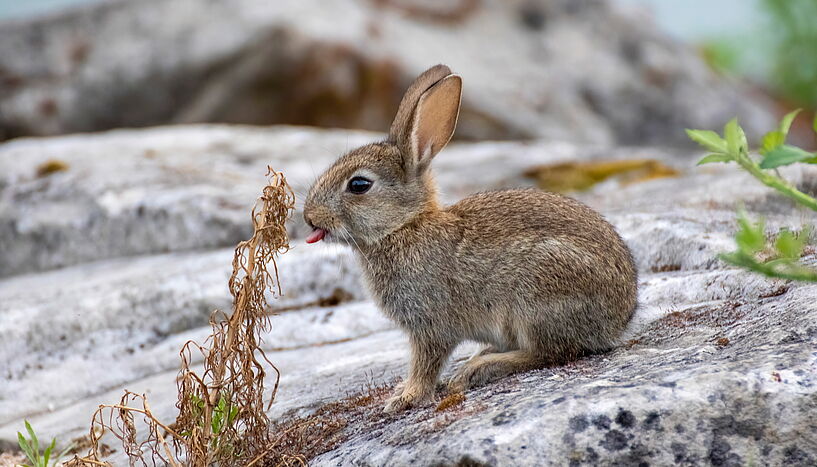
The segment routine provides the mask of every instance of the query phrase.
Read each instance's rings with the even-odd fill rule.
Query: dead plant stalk
[[[179,411],[174,424],[161,423],[153,414],[145,396],[126,391],[119,404],[101,405],[92,418],[90,437],[92,444],[91,452],[84,458],[75,457],[68,465],[110,465],[100,460],[99,441],[106,432],[120,439],[131,464],[148,465],[144,457],[147,453],[154,463],[158,461],[174,466],[246,465],[255,463],[268,453],[270,421],[266,414],[276,395],[280,376],[278,370],[266,357],[262,348],[262,334],[271,328],[265,292],[270,291],[273,297],[280,296],[281,290],[275,258],[289,249],[285,223],[294,209],[294,195],[283,175],[268,168],[269,182],[252,211],[253,236],[237,245],[232,264],[233,271],[228,284],[233,300],[233,313],[228,317],[218,311],[211,314],[210,323],[213,331],[204,344],[188,341],[180,350],[181,368],[177,381],[178,391],[177,407]],[[276,372],[275,383],[267,404],[264,400],[264,382],[266,374],[264,362]],[[147,438],[140,441],[133,414],[140,414],[147,429]],[[191,369],[194,349],[203,357],[202,370],[199,374]],[[141,401],[141,408],[129,404]],[[170,436],[173,447],[165,439]]]

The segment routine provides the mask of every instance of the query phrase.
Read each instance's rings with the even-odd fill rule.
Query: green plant
[[[37,437],[29,422],[25,420],[25,426],[30,438],[26,438],[22,433],[18,432],[18,443],[23,452],[26,456],[30,464],[24,464],[24,467],[49,467],[49,461],[50,461],[56,445],[56,439],[55,437],[41,455],[39,442]],[[61,452],[54,455],[52,466],[54,466],[73,448],[72,444]]]
[[[811,230],[808,226],[796,233],[789,230],[782,230],[772,242],[767,243],[764,224],[762,220],[753,223],[746,217],[746,213],[741,209],[738,219],[740,228],[735,237],[738,248],[735,252],[724,253],[718,256],[728,263],[771,277],[803,281],[817,282],[817,271],[803,266],[799,261]]]
[[[230,402],[229,395],[222,393],[217,404],[214,406],[211,419],[210,426],[213,437],[211,440],[211,447],[215,450],[230,448],[224,443],[222,443],[220,435],[225,431],[229,429],[234,429],[233,425],[239,413],[239,408]],[[193,413],[196,418],[199,427],[203,426],[204,420],[205,402],[195,394],[191,394],[191,402],[194,408]],[[189,430],[181,433],[182,436],[189,436]]]
[[[777,171],[778,167],[799,163],[817,164],[817,154],[786,144],[786,137],[799,109],[786,115],[777,128],[764,135],[759,153],[762,157],[759,161],[750,154],[747,137],[735,118],[725,125],[723,137],[713,131],[703,130],[687,130],[688,137],[712,152],[699,161],[698,165],[719,162],[734,162],[762,183],[778,191],[798,203],[817,212],[817,199],[799,190],[782,177]],[[768,245],[763,221],[751,223],[742,208],[737,219],[741,228],[736,235],[738,250],[720,255],[725,262],[772,277],[817,282],[817,271],[802,265],[799,260],[812,229],[806,227],[796,233],[788,230],[781,231]],[[813,127],[817,133],[817,118]]]

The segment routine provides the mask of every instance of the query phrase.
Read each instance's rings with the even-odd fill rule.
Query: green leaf
[[[778,236],[775,243],[775,247],[781,258],[799,258],[802,250],[802,246],[798,241],[796,236],[790,230],[784,230]]]
[[[701,165],[710,163],[725,162],[729,162],[733,160],[733,158],[726,154],[709,154],[698,161],[697,165]]]
[[[784,144],[785,140],[784,134],[777,130],[773,130],[765,134],[763,138],[762,137],[761,147],[759,151],[762,155],[764,155],[773,150]]]
[[[227,426],[231,426],[236,418],[239,412],[239,411],[238,407],[232,407],[229,414]]]
[[[813,124],[813,129],[816,134],[817,132],[817,114],[816,112],[815,117]]]
[[[29,422],[26,419],[25,423],[26,429],[29,433],[33,451],[39,458],[39,443],[35,433]]]
[[[724,136],[726,140],[727,148],[727,153],[733,156],[737,154],[742,146],[742,143],[737,118],[734,118],[727,123],[724,128]]]
[[[796,162],[807,161],[813,158],[817,157],[814,153],[809,152],[794,146],[787,145],[783,145],[767,153],[760,165],[760,168],[769,169],[792,164]]]
[[[735,239],[740,251],[750,255],[761,251],[765,246],[766,240],[764,222],[761,220],[754,224],[749,221],[744,210],[739,213],[738,221],[741,228],[736,234]]]
[[[689,138],[711,151],[715,152],[724,153],[727,151],[727,146],[726,141],[713,131],[707,130],[695,130],[687,129],[686,132]]]
[[[213,411],[211,427],[214,434],[219,434],[221,430],[222,422],[224,411],[224,407],[226,403],[226,399],[223,395],[219,400],[216,406]]]
[[[30,444],[26,438],[18,431],[18,444],[23,452],[25,453],[29,461],[36,463],[36,458],[34,452],[33,452]]]
[[[782,134],[784,138],[788,135],[791,126],[795,118],[803,109],[797,109],[785,115],[780,124],[779,130]]]
[[[737,129],[738,131],[739,141],[740,145],[739,147],[744,154],[748,154],[749,152],[748,142],[747,137],[742,127],[738,125]]]
[[[190,397],[194,405],[198,406],[202,406],[203,402],[201,398],[194,394],[191,394]]]
[[[213,414],[213,418],[211,422],[211,428],[212,432],[214,435],[218,435],[220,431],[221,425],[220,416],[214,412]]]
[[[53,438],[51,443],[50,444],[46,449],[44,452],[43,457],[42,464],[44,467],[48,467],[48,463],[50,459],[51,455],[52,452],[55,447],[56,443],[56,438]],[[56,460],[55,463],[56,465]]]
[[[810,233],[810,229],[806,227],[796,234],[789,230],[783,230],[779,235],[775,243],[775,247],[781,258],[788,258],[796,260],[800,258]]]

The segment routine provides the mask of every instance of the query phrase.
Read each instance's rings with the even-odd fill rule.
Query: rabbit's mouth
[[[307,237],[305,242],[309,244],[318,242],[324,239],[328,233],[328,231],[324,229],[319,228],[315,228]]]

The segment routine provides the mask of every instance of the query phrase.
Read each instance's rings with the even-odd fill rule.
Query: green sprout
[[[211,447],[215,450],[230,450],[233,448],[227,444],[222,443],[220,435],[228,428],[232,427],[239,413],[239,407],[232,404],[228,395],[224,393],[222,393],[217,404],[213,407],[211,419],[211,431],[214,436],[211,442]],[[193,393],[190,398],[194,408],[194,418],[197,419],[197,426],[202,427],[204,423],[205,401]],[[185,431],[181,433],[184,436],[190,436],[190,431]]]
[[[757,272],[770,277],[802,281],[817,282],[817,272],[798,263],[811,231],[807,226],[798,232],[793,232],[789,230],[782,230],[768,247],[763,220],[753,223],[746,217],[746,213],[741,209],[738,219],[740,228],[736,235],[737,251],[722,254],[718,257],[733,265]],[[758,259],[763,256],[772,256],[764,260]]]
[[[792,122],[800,111],[799,109],[786,115],[778,128],[766,134],[762,140],[762,146],[759,151],[763,158],[759,163],[750,156],[746,136],[736,119],[731,120],[724,128],[724,137],[719,136],[716,132],[705,130],[687,130],[688,137],[712,152],[699,161],[698,165],[719,162],[735,162],[762,183],[777,190],[791,199],[817,212],[817,199],[798,190],[783,178],[766,170],[799,162],[817,164],[817,154],[809,152],[784,143]],[[817,131],[817,120],[815,120],[815,131]]]
[[[776,168],[797,163],[817,164],[817,154],[786,144],[786,138],[793,122],[800,109],[785,115],[778,128],[765,134],[758,152],[762,157],[759,161],[750,154],[747,137],[735,118],[726,124],[722,137],[712,130],[687,130],[688,136],[711,152],[699,161],[698,165],[720,162],[734,162],[762,183],[776,190],[796,202],[817,212],[817,199],[800,191],[781,176]],[[738,214],[739,229],[735,239],[739,250],[729,253],[721,254],[720,258],[728,263],[772,277],[795,280],[817,282],[817,271],[802,265],[799,261],[811,232],[807,226],[798,232],[783,230],[768,245],[763,222],[750,223],[745,212],[741,209]],[[762,254],[771,251],[769,259],[761,259]],[[817,118],[813,129],[817,133]]]
[[[47,446],[41,455],[39,442],[37,437],[29,422],[26,419],[25,426],[30,438],[26,438],[22,433],[18,432],[18,443],[21,449],[26,456],[30,464],[23,464],[23,467],[51,467],[56,466],[60,459],[64,457],[73,447],[73,444],[53,456],[53,463],[49,466],[56,444],[56,438],[52,439],[51,443]]]

